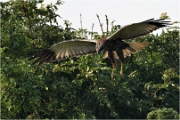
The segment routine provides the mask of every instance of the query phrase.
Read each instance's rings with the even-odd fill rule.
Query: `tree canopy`
[[[54,4],[45,5],[42,0],[29,0],[25,1],[17,0],[6,2],[1,2],[1,46],[0,50],[1,54],[1,119],[43,119],[47,118],[52,119],[118,119],[179,119],[179,33],[179,29],[175,24],[170,28],[162,30],[161,34],[157,35],[151,34],[130,41],[146,41],[150,43],[148,47],[139,53],[126,58],[126,63],[124,67],[124,76],[120,78],[118,70],[115,73],[115,80],[110,79],[111,65],[108,59],[102,60],[102,54],[78,57],[39,66],[31,65],[32,61],[28,60],[32,53],[61,41],[77,38],[87,38],[88,35],[93,33],[93,40],[101,36],[96,33],[85,29],[78,29],[72,28],[69,21],[64,21],[64,26],[58,24],[57,18],[61,16],[55,12],[63,2],[59,0]],[[107,32],[111,33],[118,29],[119,25],[112,25],[112,29]],[[166,13],[162,13],[161,18],[169,19]]]

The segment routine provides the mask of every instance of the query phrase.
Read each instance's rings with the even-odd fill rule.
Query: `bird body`
[[[148,42],[125,42],[124,40],[128,39],[132,39],[143,35],[146,35],[151,32],[159,28],[161,28],[172,24],[168,23],[171,21],[164,21],[164,19],[159,19],[157,20],[151,19],[145,21],[128,25],[125,26],[121,28],[109,37],[105,37],[101,39],[97,40],[81,40],[79,39],[71,40],[60,42],[49,47],[33,55],[31,59],[37,59],[31,64],[40,63],[37,65],[40,65],[45,62],[47,63],[49,62],[53,62],[59,60],[67,59],[68,58],[81,56],[91,54],[98,53],[104,50],[105,50],[105,54],[103,56],[104,59],[108,57],[110,60],[112,64],[112,72],[111,77],[113,80],[114,76],[114,70],[116,66],[115,58],[116,59],[120,59],[121,63],[121,65],[120,74],[123,75],[122,69],[125,62],[124,58],[131,55],[131,53],[137,53],[139,52],[148,45]]]

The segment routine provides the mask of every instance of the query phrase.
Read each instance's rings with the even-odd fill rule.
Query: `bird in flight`
[[[64,41],[50,46],[51,47],[42,50],[34,54],[30,59],[35,59],[33,63],[31,64],[36,64],[40,65],[44,63],[54,62],[60,60],[66,59],[74,57],[82,56],[90,54],[98,53],[105,50],[105,54],[103,56],[104,59],[109,58],[111,62],[112,66],[112,69],[111,78],[114,79],[114,69],[116,68],[116,64],[115,59],[120,59],[121,64],[120,71],[120,75],[123,75],[123,66],[125,62],[124,58],[127,56],[131,56],[131,54],[140,52],[140,51],[148,45],[148,42],[126,42],[123,40],[132,39],[141,36],[146,35],[152,32],[157,29],[171,25],[170,21],[166,21],[163,19],[156,19],[158,20],[153,19],[149,19],[138,23],[129,24],[122,27],[117,31],[113,34],[111,36],[96,40],[91,40],[77,39]]]

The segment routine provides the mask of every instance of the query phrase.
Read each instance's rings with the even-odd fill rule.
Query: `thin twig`
[[[80,37],[83,37],[83,33],[82,20],[82,15],[80,13],[80,18],[81,30],[82,36]]]
[[[106,30],[106,35],[107,37],[109,33],[108,32],[108,25],[109,23],[107,15],[105,15],[106,19],[106,23],[107,27]]]
[[[102,36],[104,34],[103,27],[102,28],[103,24],[101,22],[98,14],[96,14],[97,18],[98,18],[101,29],[102,33]]]
[[[93,34],[94,22],[92,25],[91,37],[92,40]]]

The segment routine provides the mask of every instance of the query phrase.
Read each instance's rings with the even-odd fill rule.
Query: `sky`
[[[82,23],[83,29],[87,29],[91,32],[92,25],[94,22],[94,29],[93,31],[101,33],[101,30],[98,19],[97,20],[96,14],[100,15],[100,19],[103,24],[104,32],[106,28],[106,20],[105,15],[107,15],[109,20],[109,23],[115,20],[115,25],[121,25],[121,26],[137,22],[139,22],[152,18],[158,19],[160,17],[161,13],[167,12],[167,15],[171,17],[171,21],[180,21],[180,0],[62,0],[64,3],[58,7],[58,11],[56,13],[60,15],[62,19],[58,19],[58,21],[59,25],[63,25],[63,20],[68,20],[72,23],[72,27],[76,29],[81,28],[80,19],[80,13],[82,16]],[[44,0],[45,4],[54,3],[57,1],[55,0]],[[8,0],[4,0],[2,1],[6,1]],[[109,28],[111,27],[110,25]]]
[[[121,26],[137,22],[139,22],[152,18],[158,19],[160,17],[161,13],[167,12],[167,15],[171,17],[171,21],[180,21],[180,0],[64,0],[64,1],[63,5],[59,6],[59,10],[56,12],[63,18],[58,20],[59,24],[63,24],[63,20],[68,20],[72,23],[72,27],[76,29],[80,28],[81,27],[80,20],[80,13],[82,16],[82,25],[84,29],[87,29],[91,31],[92,25],[94,22],[94,31],[101,33],[101,30],[98,19],[97,20],[96,14],[100,15],[100,19],[103,24],[104,30],[105,32],[106,26],[106,20],[105,15],[107,15],[110,23],[111,22],[115,19],[115,25],[121,25]],[[45,0],[45,3],[55,3],[56,0]]]

